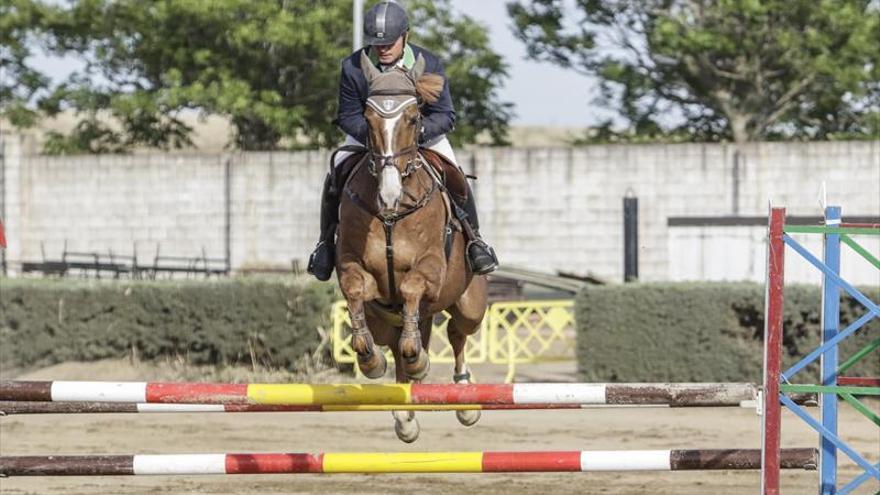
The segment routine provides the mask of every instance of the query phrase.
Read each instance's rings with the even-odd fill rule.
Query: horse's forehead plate
[[[415,98],[410,96],[398,97],[392,97],[383,98],[375,97],[368,98],[367,103],[369,106],[385,117],[388,117],[396,115],[408,106],[417,102]]]

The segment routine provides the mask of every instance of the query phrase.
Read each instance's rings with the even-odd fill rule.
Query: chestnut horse
[[[455,358],[453,382],[471,383],[464,352],[467,337],[478,330],[487,306],[485,276],[476,276],[469,270],[465,258],[465,240],[461,224],[451,213],[452,207],[439,173],[426,160],[417,143],[421,123],[420,102],[435,102],[444,84],[442,76],[424,73],[425,61],[420,55],[411,70],[395,68],[382,73],[363,55],[360,64],[370,87],[365,116],[369,124],[368,149],[348,175],[341,196],[336,265],[340,285],[347,302],[353,330],[351,341],[361,371],[369,378],[380,378],[385,374],[387,363],[383,352],[377,345],[389,346],[394,356],[398,383],[417,382],[426,376],[429,368],[428,347],[434,316],[444,310],[450,314],[447,331]],[[394,411],[395,430],[402,441],[411,442],[418,438],[419,428],[413,412]],[[480,411],[457,411],[458,420],[468,427],[478,421]]]

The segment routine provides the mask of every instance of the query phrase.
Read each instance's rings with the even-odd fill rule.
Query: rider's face
[[[381,64],[388,65],[395,62],[402,56],[404,49],[404,36],[401,36],[391,44],[385,45],[376,45],[375,47],[378,58]]]

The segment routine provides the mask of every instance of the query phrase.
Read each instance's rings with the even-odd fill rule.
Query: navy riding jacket
[[[366,47],[355,52],[343,61],[340,80],[338,114],[335,123],[345,132],[361,143],[366,144],[368,133],[368,124],[364,116],[368,87],[365,76],[360,66],[361,52],[370,48]],[[425,73],[436,73],[444,77],[444,86],[438,101],[421,106],[423,130],[419,140],[421,144],[453,130],[455,114],[443,65],[439,58],[425,49],[410,43],[409,45],[416,57],[422,55],[426,62]]]

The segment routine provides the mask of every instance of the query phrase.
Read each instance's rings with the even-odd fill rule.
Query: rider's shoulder
[[[344,68],[349,68],[360,69],[360,63],[361,53],[366,51],[368,49],[365,47],[355,51],[344,59],[343,58],[342,64]]]
[[[415,44],[411,43],[409,45],[413,51],[413,54],[417,57],[421,54],[425,59],[426,63],[426,67],[430,72],[430,69],[440,63],[440,58],[432,52],[425,48]]]

